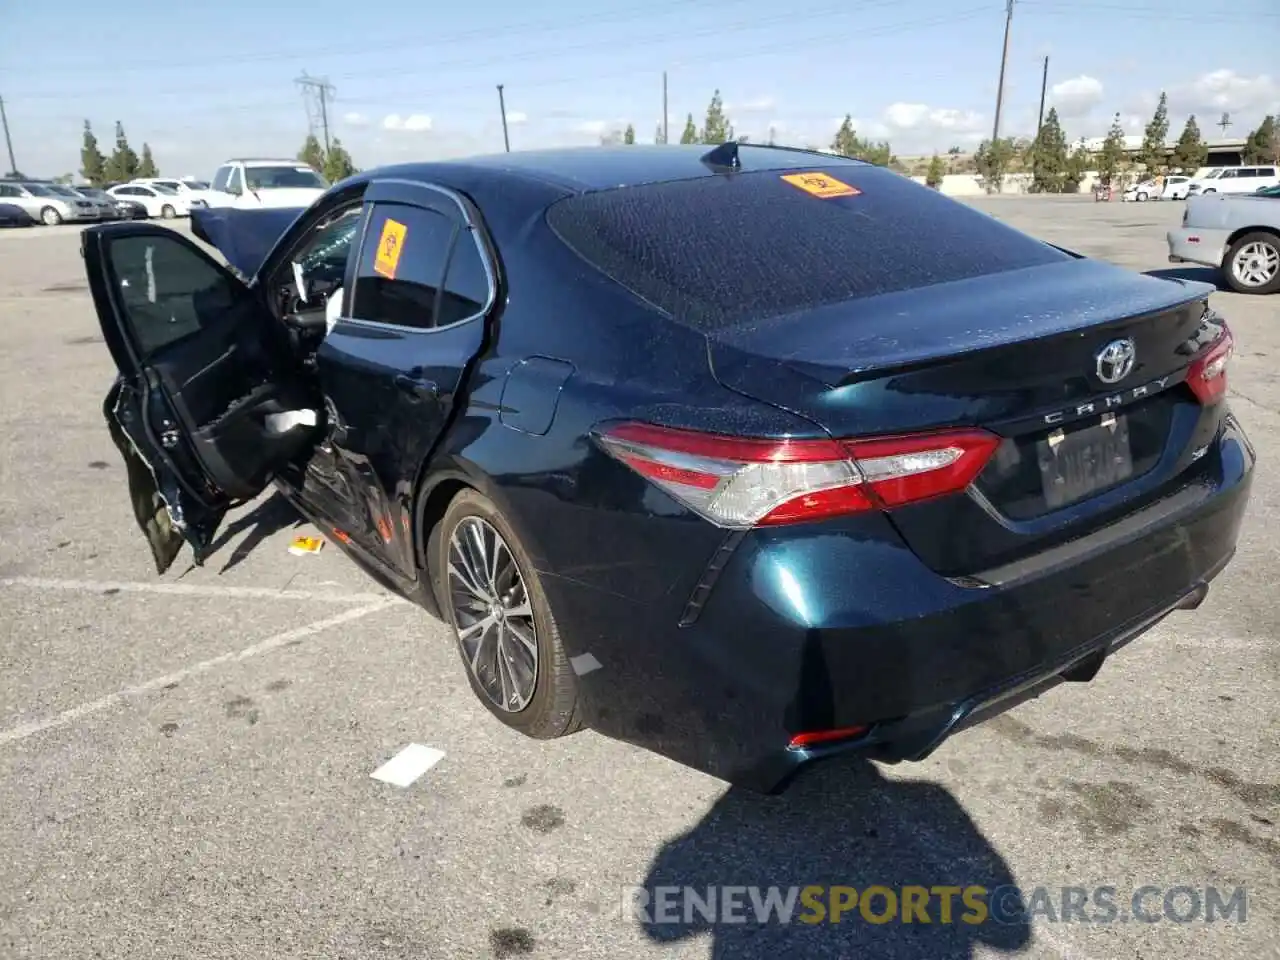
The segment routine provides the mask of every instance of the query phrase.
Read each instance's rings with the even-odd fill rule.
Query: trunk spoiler
[[[258,209],[198,208],[191,209],[191,227],[194,235],[220,252],[231,267],[247,281],[255,275],[276,243],[289,227],[306,208],[262,208]]]

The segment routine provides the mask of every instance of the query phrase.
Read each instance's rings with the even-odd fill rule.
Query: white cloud
[[[585,120],[577,123],[573,126],[573,132],[584,135],[593,136],[599,136],[604,134],[608,130],[610,125],[608,121],[600,120]]]
[[[777,104],[776,98],[772,96],[763,96],[748,100],[725,104],[723,109],[728,116],[739,116],[749,114],[768,113],[774,110]]]
[[[509,126],[520,125],[528,122],[528,115],[520,111],[509,111],[506,115],[507,122]]]
[[[963,133],[976,131],[982,125],[982,117],[977,112],[950,108],[934,108],[924,104],[894,103],[885,109],[883,116],[884,123],[894,129],[906,131],[914,130]]]
[[[1050,89],[1049,104],[1057,109],[1061,118],[1078,118],[1086,115],[1103,100],[1104,86],[1098,79],[1086,75],[1083,75],[1054,84]]]
[[[422,114],[414,114],[403,117],[397,114],[389,114],[384,119],[382,125],[385,130],[404,132],[424,132],[432,130],[432,117]]]
[[[1203,74],[1187,84],[1174,88],[1170,94],[1170,100],[1179,104],[1182,109],[1204,113],[1208,111],[1235,112],[1251,115],[1265,113],[1267,108],[1280,99],[1280,82],[1265,73],[1250,77],[1240,75],[1233,70],[1224,68]]]
[[[345,124],[354,127],[364,127],[368,125],[369,121],[366,116],[358,112],[348,112],[343,115],[342,119]]]

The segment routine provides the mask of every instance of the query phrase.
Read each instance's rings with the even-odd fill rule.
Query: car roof
[[[222,166],[237,164],[249,166],[264,165],[311,166],[305,162],[296,159],[284,158],[236,158],[225,161]]]
[[[542,181],[574,193],[581,193],[669,181],[711,177],[727,173],[783,169],[825,168],[854,165],[865,166],[865,162],[823,152],[752,144],[726,144],[714,149],[704,145],[629,145],[548,149],[486,155],[439,162],[410,163],[367,171],[371,180],[390,176],[429,181],[446,174],[474,176],[495,174]],[[737,167],[730,167],[717,162],[736,153]]]

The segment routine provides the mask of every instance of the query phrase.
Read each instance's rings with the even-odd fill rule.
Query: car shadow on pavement
[[[1145,271],[1147,275],[1159,278],[1208,283],[1214,286],[1221,291],[1230,291],[1223,278],[1221,271],[1213,267],[1199,266],[1178,266]]]
[[[226,573],[244,560],[259,546],[277,532],[291,527],[295,528],[304,524],[305,520],[282,494],[276,493],[234,519],[225,527],[207,551],[206,558],[214,556],[241,532],[248,531],[246,535],[237,543],[218,573]]]
[[[950,793],[940,785],[925,781],[888,780],[866,760],[833,760],[804,773],[784,795],[769,797],[731,787],[691,831],[669,842],[655,857],[639,897],[648,907],[632,916],[650,940],[667,945],[710,933],[713,960],[761,960],[851,957],[970,958],[978,944],[1000,951],[1017,952],[1031,943],[1031,928],[1021,920],[1023,902],[1009,868]],[[917,911],[910,923],[902,922],[902,893],[907,885],[953,888],[950,896],[938,891],[928,897],[925,924]],[[792,888],[825,887],[798,896],[789,922],[779,922],[776,911],[761,918],[755,904],[767,904],[771,886],[784,903]],[[725,912],[723,895],[708,917],[708,888],[747,887],[737,898],[739,922]],[[990,892],[977,902],[1004,904],[994,910],[1002,922],[966,904],[960,890],[977,885]],[[830,909],[837,886],[856,890],[839,893],[850,906],[833,923]],[[874,892],[862,913],[864,891],[877,885],[894,893]],[[950,917],[945,915],[940,901],[950,899]]]

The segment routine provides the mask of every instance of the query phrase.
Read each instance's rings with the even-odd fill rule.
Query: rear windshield
[[[1068,260],[1070,256],[974,210],[882,168],[833,164],[825,173],[860,193],[822,199],[782,179],[787,171],[753,172],[606,190],[568,198],[551,205],[547,215],[550,226],[566,244],[592,265],[673,317],[704,330],[769,318],[843,301]]]

